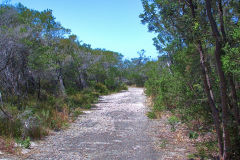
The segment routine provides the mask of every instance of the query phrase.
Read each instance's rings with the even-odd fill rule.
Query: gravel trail
[[[61,131],[53,135],[48,137],[37,146],[28,158],[28,159],[45,160],[49,159],[54,160],[110,160],[158,160],[162,159],[162,154],[159,152],[154,150],[154,142],[152,130],[154,121],[147,119],[146,114],[147,108],[145,104],[146,98],[142,88],[131,88],[127,91],[123,92],[101,97],[96,108],[79,117],[67,130]]]

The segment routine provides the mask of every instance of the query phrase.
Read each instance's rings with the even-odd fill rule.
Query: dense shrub
[[[109,91],[107,87],[108,86],[103,85],[105,84],[100,83],[96,83],[95,88],[96,91],[102,94],[107,94]]]

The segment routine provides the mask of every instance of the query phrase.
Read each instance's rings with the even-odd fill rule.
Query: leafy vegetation
[[[25,148],[30,148],[31,143],[30,142],[30,137],[27,137],[27,138],[23,140],[21,139],[17,139],[16,142]]]
[[[38,139],[48,134],[50,130],[58,130],[67,126],[68,122],[73,120],[86,109],[90,109],[92,104],[96,102],[99,96],[126,89],[128,85],[145,86],[147,95],[151,97],[154,103],[153,110],[146,115],[150,118],[156,118],[157,112],[170,111],[174,114],[168,121],[174,132],[176,124],[180,121],[186,124],[190,130],[189,138],[196,139],[201,135],[209,133],[215,135],[216,139],[199,144],[197,153],[188,157],[209,158],[213,152],[218,152],[217,158],[226,160],[235,159],[240,159],[240,119],[239,115],[240,77],[240,42],[239,1],[206,0],[202,1],[194,0],[177,1],[159,0],[142,0],[144,11],[140,16],[142,23],[148,25],[149,31],[157,33],[157,37],[153,39],[155,45],[160,54],[157,61],[145,56],[145,50],[138,51],[139,57],[130,60],[126,59],[119,53],[102,49],[94,49],[88,44],[83,43],[67,29],[63,27],[60,23],[56,22],[51,10],[39,11],[29,9],[20,4],[16,6],[0,4],[0,11],[0,131],[0,137],[4,136],[6,139],[13,137],[22,141],[23,145],[28,146],[29,137],[33,139]],[[167,145],[163,140],[162,147]],[[12,143],[5,143],[12,147]]]
[[[154,112],[148,112],[147,114],[148,118],[152,119],[156,119],[157,118]]]
[[[179,121],[177,117],[176,116],[172,116],[168,118],[168,122],[171,126],[171,131],[175,132],[173,131],[177,130],[175,129],[177,124]]]
[[[30,139],[39,139],[48,134],[50,130],[59,130],[65,127],[86,109],[90,109],[97,100],[99,96],[122,90],[128,87],[123,83],[126,76],[127,69],[123,56],[119,53],[102,49],[94,49],[88,44],[83,43],[77,39],[76,35],[71,34],[70,30],[65,28],[58,22],[56,22],[51,10],[39,11],[27,8],[21,4],[15,6],[11,5],[1,4],[0,9],[0,87],[0,136],[16,139],[22,146],[28,148],[30,144]]]
[[[240,158],[240,141],[239,136],[240,132],[239,103],[240,90],[239,83],[240,78],[239,73],[240,70],[239,63],[240,52],[239,47],[240,38],[239,21],[239,1],[206,0],[202,1],[192,0],[178,1],[156,0],[142,0],[144,11],[140,16],[143,24],[147,24],[149,31],[154,32],[159,35],[154,39],[154,44],[161,54],[157,61],[148,61],[145,66],[151,68],[147,74],[147,79],[145,83],[146,90],[146,94],[152,98],[154,102],[153,111],[158,112],[168,110],[173,112],[182,122],[186,123],[190,130],[189,137],[194,138],[209,133],[213,133],[216,137],[216,143],[211,143],[211,147],[208,143],[203,143],[199,149],[199,153],[197,157],[203,158],[213,158],[208,156],[218,151],[218,158],[226,160]],[[169,123],[175,124],[175,118],[169,119]]]

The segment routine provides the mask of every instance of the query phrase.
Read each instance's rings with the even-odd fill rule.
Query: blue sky
[[[129,58],[137,57],[139,55],[136,53],[142,49],[146,50],[146,55],[155,58],[158,56],[157,52],[153,44],[152,38],[154,37],[154,33],[149,33],[146,26],[142,25],[140,21],[139,15],[143,10],[141,0],[12,0],[11,3],[14,4],[20,2],[24,5],[30,8],[42,11],[42,10],[49,9],[53,10],[53,13],[57,21],[61,23],[65,28],[71,29],[72,33],[77,35],[79,40],[81,40],[85,43],[91,44],[92,48],[103,48],[121,53],[126,57]]]

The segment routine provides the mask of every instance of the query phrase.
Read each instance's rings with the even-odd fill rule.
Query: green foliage
[[[189,159],[194,159],[198,157],[194,154],[190,154],[186,157]]]
[[[122,83],[119,87],[118,89],[119,91],[122,90],[128,90],[128,86],[126,84]]]
[[[6,119],[1,119],[0,124],[0,135],[2,136],[6,136],[8,135],[14,137],[21,137],[22,133],[22,125],[20,121],[21,120],[12,120],[10,121]]]
[[[154,73],[149,73],[149,78],[147,82],[146,80],[145,86],[147,89],[146,93],[149,95],[153,96],[154,100],[154,110],[159,111],[160,111],[166,107],[172,108],[174,105],[169,98],[169,94],[173,94],[170,92],[177,92],[172,90],[174,89],[172,88],[171,87],[171,83],[174,77],[171,76],[168,71],[164,69],[162,72],[157,71]],[[158,75],[162,75],[161,77]]]
[[[76,95],[69,96],[68,100],[67,98],[68,105],[69,103],[70,108],[81,108],[90,109],[91,107],[91,103],[93,103],[96,98],[95,96],[94,98],[94,95],[90,93],[85,94],[78,92],[80,93],[74,94]]]
[[[102,49],[92,49],[91,45],[83,43],[74,35],[70,35],[70,30],[63,27],[60,23],[56,22],[51,10],[40,11],[29,9],[20,4],[15,6],[9,5],[0,5],[0,51],[1,62],[0,69],[0,89],[2,96],[4,108],[12,117],[11,121],[0,114],[0,135],[19,138],[20,137],[40,138],[48,133],[49,129],[60,130],[72,119],[69,115],[77,116],[82,113],[80,109],[91,109],[91,103],[95,103],[99,96],[122,90],[127,90],[127,85],[145,86],[147,95],[151,97],[154,103],[152,112],[147,113],[148,118],[156,118],[156,112],[168,110],[177,115],[170,117],[168,121],[174,131],[178,121],[187,123],[191,131],[188,136],[194,139],[198,137],[200,127],[212,132],[213,123],[212,112],[209,106],[209,101],[205,89],[205,81],[201,78],[208,77],[214,103],[219,112],[221,123],[222,121],[221,96],[219,84],[220,80],[216,63],[214,38],[211,33],[211,26],[207,17],[205,1],[194,1],[193,7],[185,1],[180,2],[161,0],[154,1],[150,0],[142,0],[144,11],[140,16],[142,23],[148,24],[149,30],[158,34],[154,39],[154,45],[161,54],[157,61],[145,56],[145,50],[138,51],[139,57],[128,60],[123,60],[123,56],[119,53]],[[224,26],[226,33],[226,41],[221,32],[221,58],[227,82],[226,89],[229,106],[239,109],[239,102],[234,103],[240,95],[239,89],[240,71],[239,45],[240,41],[239,12],[239,5],[237,1],[233,1],[224,4],[224,25],[220,24],[219,4],[214,1],[212,5],[213,17],[219,27]],[[232,148],[232,157],[238,159],[239,150],[234,141],[238,141],[236,131],[239,126],[235,125],[238,120],[233,116],[235,112],[232,108],[229,112],[231,122],[230,133]],[[200,147],[199,152],[200,157],[205,158],[207,151]],[[35,124],[28,128],[24,127],[25,121]],[[200,60],[204,60],[206,68],[202,71]],[[230,76],[235,86],[229,87]],[[232,88],[236,89],[236,99],[232,93]],[[196,123],[203,126],[192,126]],[[201,59],[200,45],[202,49],[202,55]],[[215,148],[210,145],[206,148]]]
[[[154,112],[147,112],[147,114],[148,118],[152,119],[156,119],[157,118]]]
[[[78,116],[84,113],[80,110],[76,109],[75,109],[73,113],[74,118],[75,117],[79,117]]]
[[[76,108],[81,107],[81,104],[82,106],[85,102],[86,104],[86,101],[81,93],[77,93],[77,94],[70,96],[68,100],[69,103],[71,108]]]
[[[109,91],[107,87],[108,86],[103,85],[105,84],[100,83],[96,83],[95,87],[94,87],[96,91],[102,94],[107,94]],[[108,84],[109,87],[108,81],[106,81],[104,82]]]
[[[16,139],[16,143],[20,144],[22,147],[26,148],[30,148],[31,144],[30,139],[30,137],[28,137],[24,139]]]
[[[48,130],[58,130],[64,128],[71,119],[70,115],[77,116],[82,113],[79,109],[90,109],[93,103],[97,102],[99,96],[118,91],[127,88],[123,82],[127,69],[123,67],[124,63],[123,56],[119,53],[102,49],[92,49],[91,45],[83,43],[77,39],[76,35],[70,35],[70,30],[63,27],[60,23],[56,22],[51,10],[40,11],[29,9],[21,4],[15,5],[4,5],[0,4],[0,22],[1,20],[0,31],[1,35],[0,40],[1,49],[0,54],[1,59],[0,74],[0,90],[3,95],[2,97],[5,110],[12,116],[11,120],[5,118],[0,115],[0,135],[17,138],[22,137],[29,137],[33,139],[38,139],[48,134]],[[31,122],[32,126],[26,127],[24,122]]]
[[[208,159],[210,154],[212,153],[216,153],[218,149],[217,149],[216,145],[217,147],[217,142],[215,141],[209,141],[207,142],[202,142],[198,144],[197,145],[197,154],[196,152],[195,156],[200,158],[203,159]]]
[[[147,76],[147,72],[152,69],[150,69],[147,64],[150,60],[150,58],[145,56],[145,50],[142,50],[138,52],[139,56],[138,58],[134,58],[130,60],[132,61],[125,61],[125,62],[127,66],[127,72],[125,72],[126,76],[126,77],[128,80],[128,84],[131,85],[136,85],[138,87],[143,87],[145,82],[146,81],[148,77]]]
[[[149,0],[142,0],[144,11],[140,16],[143,24],[147,24],[149,31],[155,32],[158,35],[153,39],[155,47],[161,54],[158,61],[151,63],[151,68],[145,85],[147,95],[153,99],[154,105],[154,111],[159,111],[168,110],[177,115],[181,121],[186,123],[190,130],[189,138],[197,138],[200,133],[200,128],[204,128],[208,133],[213,131],[213,127],[221,131],[217,135],[219,142],[219,151],[224,147],[224,153],[219,153],[220,160],[223,155],[230,156],[225,159],[239,159],[239,144],[236,146],[236,141],[239,124],[239,98],[240,94],[239,90],[240,70],[239,62],[240,58],[239,54],[240,50],[239,45],[240,41],[239,12],[239,1],[233,1],[229,3],[224,3],[221,1],[173,1],[159,0],[155,1]],[[204,159],[208,159],[210,153],[204,148],[200,148],[198,158]],[[222,143],[221,138],[224,142],[229,141],[229,143]],[[223,125],[218,125],[219,121]]]
[[[189,138],[192,139],[196,139],[200,136],[199,135],[197,132],[193,131],[189,131]]]
[[[179,121],[179,120],[176,116],[172,116],[168,118],[168,122],[171,126],[171,130],[173,133],[176,129],[176,126]]]
[[[166,139],[162,140],[162,141],[160,145],[161,148],[163,149],[167,147],[167,145],[168,141]]]
[[[60,23],[56,21],[51,10],[39,11],[27,8],[21,4],[15,5],[6,5],[0,4],[0,58],[0,92],[2,93],[3,107],[12,118],[11,120],[4,117],[0,110],[0,135],[17,139],[25,147],[29,147],[29,141],[28,136],[32,139],[39,139],[48,134],[50,129],[57,131],[66,127],[68,123],[75,119],[78,115],[82,114],[82,109],[90,109],[94,103],[98,100],[99,96],[122,90],[127,90],[127,83],[132,75],[132,83],[136,83],[142,86],[146,77],[146,73],[141,71],[148,59],[143,55],[144,51],[141,51],[140,57],[131,61],[127,60],[123,60],[123,56],[119,53],[103,49],[94,49],[88,44],[82,43],[75,35],[71,35],[70,30],[63,27]]]
[[[224,50],[225,54],[222,58],[223,66],[226,72],[229,73],[234,74],[238,79],[240,76],[240,49],[239,45],[240,41],[240,28],[239,30],[240,23],[238,23],[237,27],[234,29],[231,36],[233,37],[233,41],[235,41],[231,43],[233,44],[229,44],[225,45]]]
[[[69,95],[72,95],[77,94],[78,91],[74,88],[72,87],[70,87],[66,89],[66,93]]]

